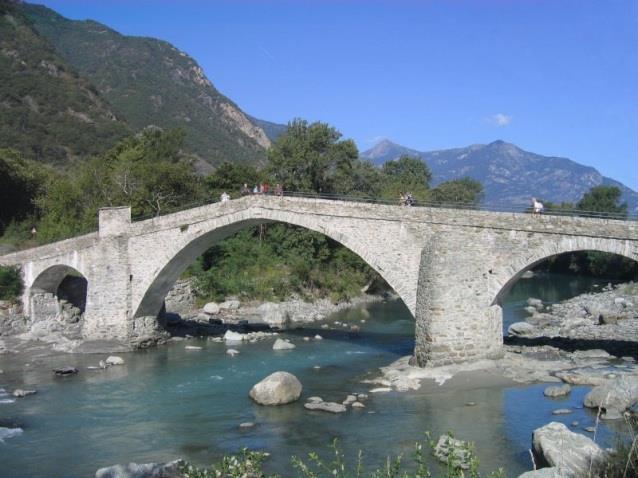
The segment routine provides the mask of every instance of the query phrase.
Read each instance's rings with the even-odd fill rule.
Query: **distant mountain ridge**
[[[602,185],[611,185],[619,187],[623,193],[623,197],[632,212],[638,212],[638,193],[616,180],[603,176],[594,168],[580,164],[567,158],[543,156],[523,150],[517,146],[500,140],[484,145],[478,144],[462,148],[425,152],[419,151],[396,144],[388,140],[384,140],[368,150],[361,153],[361,157],[378,165],[398,158],[406,154],[419,157],[427,163],[433,173],[433,185],[449,180],[467,176],[479,181],[485,186],[485,204],[505,204],[515,206],[529,205],[531,196],[558,203],[565,201],[576,202],[593,186]]]
[[[83,21],[70,20],[43,6],[22,3],[14,7],[28,18],[40,35],[54,46],[57,53],[70,63],[74,69],[91,82],[114,109],[117,116],[123,118],[136,131],[151,124],[164,128],[182,127],[186,133],[186,148],[200,158],[199,169],[205,172],[223,161],[263,164],[271,140],[256,120],[252,120],[233,102],[217,90],[194,59],[167,42],[152,38],[125,36],[100,23],[91,20]],[[264,122],[271,130],[276,135],[276,125]]]

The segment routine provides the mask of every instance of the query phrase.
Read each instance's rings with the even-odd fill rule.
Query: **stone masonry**
[[[405,303],[416,319],[415,360],[420,365],[436,365],[500,356],[502,349],[502,315],[500,300],[520,275],[541,261],[556,254],[581,250],[592,250],[615,253],[638,261],[638,224],[634,222],[572,217],[546,216],[437,208],[404,207],[317,199],[264,196],[249,196],[236,200],[204,206],[139,222],[131,222],[130,208],[108,208],[100,211],[99,232],[0,257],[0,264],[21,266],[25,283],[23,307],[30,315],[33,296],[44,293],[56,293],[58,285],[71,272],[84,276],[88,282],[83,334],[87,339],[131,339],[156,328],[155,321],[166,295],[185,268],[213,244],[248,226],[275,221],[292,224],[322,233],[348,247],[379,272]]]

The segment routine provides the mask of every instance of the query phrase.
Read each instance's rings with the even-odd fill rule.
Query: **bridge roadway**
[[[561,253],[585,250],[608,252],[638,260],[638,222],[616,220],[424,207],[404,207],[323,199],[267,196],[249,196],[223,203],[216,203],[132,223],[130,207],[100,209],[98,232],[2,256],[0,264],[20,266],[25,284],[23,306],[25,314],[38,318],[44,297],[55,301],[59,284],[69,272],[83,275],[88,282],[83,332],[86,339],[142,340],[158,331],[157,319],[166,294],[186,267],[208,248],[245,227],[271,222],[288,223],[325,234],[356,253],[382,276],[403,300],[415,318],[415,360],[420,366],[445,364],[498,356],[502,353],[502,320],[501,299],[523,273],[545,259]]]

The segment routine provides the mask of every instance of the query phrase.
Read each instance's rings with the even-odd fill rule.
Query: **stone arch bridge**
[[[129,339],[142,331],[160,312],[166,294],[186,267],[212,245],[245,227],[275,221],[292,224],[325,234],[358,254],[392,286],[416,319],[415,357],[419,365],[436,365],[500,356],[502,349],[502,320],[501,299],[521,274],[546,258],[566,252],[592,250],[615,253],[638,261],[638,223],[628,221],[420,207],[414,208],[320,199],[265,196],[249,196],[237,200],[207,205],[138,222],[131,222],[130,207],[109,208],[100,210],[98,232],[0,257],[0,264],[20,266],[25,284],[23,305],[27,315],[33,310],[36,293],[55,294],[59,284],[70,271],[81,274],[88,281],[83,335],[88,339]]]

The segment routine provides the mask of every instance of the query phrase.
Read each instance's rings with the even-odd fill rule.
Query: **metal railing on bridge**
[[[533,213],[530,206],[481,203],[421,201],[417,200],[410,206],[401,205],[398,199],[394,200],[363,195],[350,195],[296,191],[284,191],[282,197],[293,197],[373,204],[410,208],[435,208],[478,211],[509,213]],[[553,208],[544,210],[542,216],[557,216],[580,217],[629,221],[638,221],[638,214],[634,213],[623,214],[593,211],[586,211],[573,208]],[[137,222],[215,203],[221,202],[219,198],[211,198],[206,200],[169,207],[152,214],[133,215],[132,220]],[[66,237],[48,241],[26,241],[22,247],[18,247],[17,250],[27,249],[70,238]],[[77,236],[98,231],[94,228],[78,231]],[[268,192],[268,196],[278,197],[274,192]],[[237,199],[244,196],[237,196],[232,199]]]
[[[398,200],[361,195],[348,195],[329,193],[321,193],[302,191],[284,191],[280,197],[293,197],[373,204],[413,208],[422,207],[507,213],[527,213],[532,214],[532,206],[481,203],[426,201],[416,200],[412,205],[407,206]],[[579,217],[633,221],[638,221],[638,213],[616,213],[582,210],[574,208],[559,208],[551,207],[543,211],[541,215],[546,216],[556,216]],[[215,203],[222,202],[217,197],[212,199],[182,205],[162,210],[157,213],[132,216],[134,221],[145,220]],[[257,196],[264,195],[278,197],[273,191],[266,193],[252,193],[248,196]],[[232,199],[237,199],[245,196],[237,196]]]

